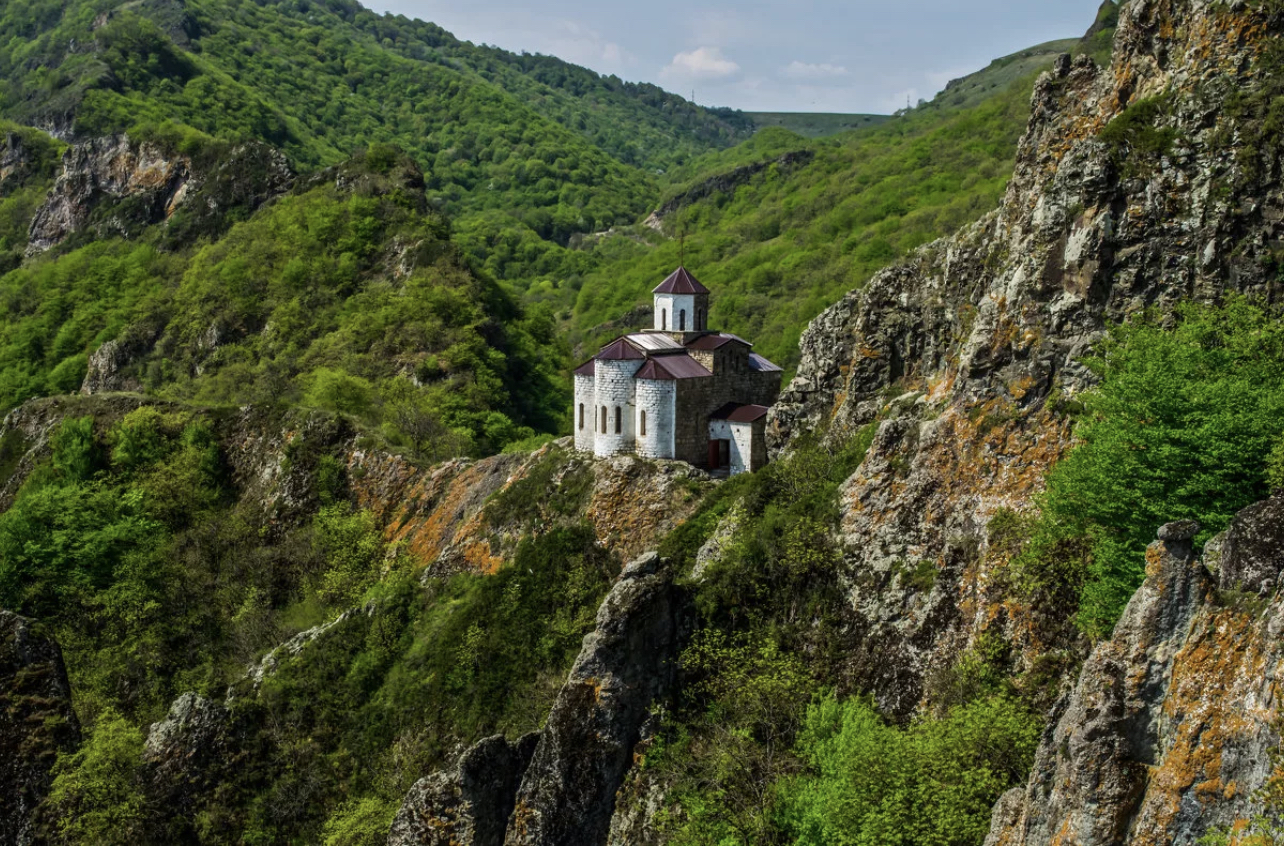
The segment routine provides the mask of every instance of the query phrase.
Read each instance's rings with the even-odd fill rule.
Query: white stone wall
[[[635,423],[637,454],[646,458],[671,459],[675,454],[675,415],[677,382],[672,380],[637,380],[636,388],[637,419]],[[642,433],[641,416],[644,411],[646,415],[646,433]]]
[[[752,469],[753,423],[734,423],[723,420],[710,421],[710,440],[730,440],[730,469],[732,475],[748,472]]]
[[[635,448],[635,374],[646,363],[642,360],[598,360],[595,365],[595,397],[597,430],[594,447],[595,454],[600,457],[607,457],[621,453],[632,452]],[[620,411],[621,425],[618,435],[615,425],[617,407]],[[602,408],[607,409],[605,433],[602,432]]]
[[[654,328],[658,330],[666,330],[672,332],[679,331],[679,314],[682,310],[686,310],[686,331],[695,331],[696,313],[696,299],[694,295],[680,295],[660,294],[654,296],[655,311],[654,316]],[[667,313],[667,328],[663,324],[662,311]]]
[[[595,440],[594,436],[595,430],[596,390],[594,377],[589,376],[575,375],[574,380],[573,430],[576,450],[594,452]],[[581,407],[583,411],[583,424],[581,427]]]

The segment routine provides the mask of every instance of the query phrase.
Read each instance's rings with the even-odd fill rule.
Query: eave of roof
[[[760,355],[752,352],[749,357],[749,365],[752,370],[760,372],[783,372],[783,368],[776,365]]]
[[[703,335],[693,339],[687,343],[688,349],[707,351],[716,350],[730,343],[740,343],[750,348],[754,347],[751,343],[735,335],[727,333],[714,333],[716,334]]]
[[[711,420],[724,420],[734,423],[752,423],[762,419],[769,413],[769,408],[758,405],[743,405],[731,403],[722,407],[709,416]]]
[[[590,359],[589,361],[582,365],[574,371],[574,375],[579,376],[594,376],[596,359]]]

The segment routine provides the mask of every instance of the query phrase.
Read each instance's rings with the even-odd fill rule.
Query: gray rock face
[[[199,174],[188,156],[172,153],[151,142],[135,143],[124,135],[98,138],[75,144],[64,154],[61,170],[44,204],[36,212],[29,231],[27,255],[35,255],[47,251],[80,230],[90,226],[97,237],[132,237],[148,226],[174,220],[177,211],[184,210],[178,236],[189,239],[218,232],[231,210],[250,212],[290,189],[295,176],[284,154],[264,144],[252,143],[233,148],[223,160]]]
[[[1272,723],[1284,666],[1284,597],[1277,593],[1267,602],[1225,601],[1192,549],[1190,539],[1198,529],[1190,522],[1165,526],[1147,554],[1147,579],[1130,602],[1110,640],[1099,644],[1085,664],[1074,691],[1058,705],[1052,725],[1042,739],[1027,787],[1006,794],[995,807],[988,843],[1166,844],[1196,842],[1211,829],[1250,819],[1262,809],[1255,793],[1271,775],[1271,752],[1280,741]],[[1224,538],[1220,571],[1237,586],[1260,587],[1274,583],[1273,556],[1284,544],[1284,514],[1276,497],[1242,511]]]
[[[617,791],[622,783],[651,704],[671,691],[685,614],[682,596],[657,554],[649,554],[628,565],[598,611],[596,630],[585,638],[583,649],[554,705],[518,793],[516,807],[506,835],[506,844],[598,844],[607,841]]]
[[[1147,553],[1147,580],[1128,605],[1111,639],[1096,648],[1084,667],[1079,682],[1062,715],[1041,746],[1026,793],[1024,814],[1016,817],[1016,841],[1028,843],[1052,843],[1054,837],[1082,844],[1109,844],[1130,842],[1128,826],[1145,788],[1146,767],[1158,764],[1161,709],[1176,655],[1185,642],[1193,618],[1212,588],[1212,581],[1194,555],[1189,526],[1168,524],[1159,533],[1169,539],[1153,543]]]
[[[30,620],[0,609],[0,844],[31,844],[38,839],[32,814],[51,786],[51,769],[59,752],[73,749],[80,741],[79,724],[72,708],[70,688],[58,643],[40,633]]]
[[[100,236],[133,234],[135,229],[165,219],[186,198],[193,175],[190,160],[185,157],[169,157],[157,146],[150,143],[134,144],[125,135],[95,139],[75,145],[64,154],[62,169],[44,205],[37,212],[30,227],[28,256],[46,251],[89,223],[91,214],[106,203],[127,198],[134,200],[129,211],[102,217],[97,226]]]
[[[484,739],[463,754],[454,770],[431,775],[420,780],[413,786],[391,826],[388,843],[392,845],[484,845],[501,843],[514,805],[519,784],[540,736],[532,732],[511,745],[502,735]]]
[[[193,824],[194,816],[200,805],[237,764],[241,751],[228,710],[222,705],[190,692],[179,697],[172,705],[166,718],[150,727],[143,754],[143,767],[140,773],[142,787],[152,807],[165,812],[153,816],[154,831],[150,833],[151,839],[159,843],[192,843],[197,837]]]
[[[1257,152],[1252,179],[1238,165],[1249,130],[1221,106],[1232,92],[1257,90],[1263,73],[1254,58],[1280,34],[1280,17],[1248,3],[1224,4],[1190,0],[1133,0],[1122,5],[1111,67],[1066,56],[1040,78],[1033,93],[1031,120],[1019,145],[1013,177],[1000,209],[881,273],[816,318],[801,337],[799,372],[771,412],[768,437],[775,455],[788,451],[797,435],[820,428],[836,441],[877,420],[881,427],[864,463],[841,489],[842,531],[851,631],[859,640],[851,664],[855,687],[873,692],[882,709],[906,717],[920,705],[925,676],[955,662],[981,631],[1000,625],[1021,670],[1052,649],[1080,650],[1066,616],[1009,605],[990,569],[988,524],[999,509],[1029,510],[1047,472],[1074,443],[1062,403],[1096,384],[1081,358],[1108,326],[1151,306],[1164,311],[1185,300],[1212,301],[1234,291],[1271,298],[1269,245],[1284,240],[1284,163],[1277,148]],[[1153,124],[1173,133],[1173,145],[1152,155],[1104,141],[1100,131],[1132,106],[1168,92]],[[930,586],[905,576],[936,573]]]
[[[1218,575],[1219,587],[1225,590],[1242,590],[1264,595],[1272,594],[1278,586],[1279,576],[1284,570],[1284,547],[1281,543],[1279,526],[1284,525],[1284,494],[1278,494],[1270,499],[1246,508],[1237,514],[1221,542]]]

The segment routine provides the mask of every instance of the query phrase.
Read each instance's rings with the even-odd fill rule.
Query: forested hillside
[[[338,0],[106,0],[0,8],[0,411],[0,800],[0,841],[85,843],[1242,843],[1279,835],[1284,597],[1284,339],[1276,303],[1283,273],[1284,2],[1106,1],[1085,38],[1020,50],[951,85],[931,102],[842,134],[813,139],[557,61],[464,44],[432,24],[379,15]],[[610,335],[650,321],[649,290],[682,260],[713,290],[711,320],[797,373],[767,418],[773,461],[761,472],[722,481],[684,463],[579,454],[567,439],[568,369]]]

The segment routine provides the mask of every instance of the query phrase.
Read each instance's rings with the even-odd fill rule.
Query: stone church
[[[715,472],[755,472],[767,463],[766,415],[781,391],[782,369],[752,351],[753,345],[736,335],[708,330],[707,321],[710,292],[682,266],[654,290],[654,328],[617,338],[575,372],[575,448],[603,457],[629,452],[648,458],[681,460]]]

